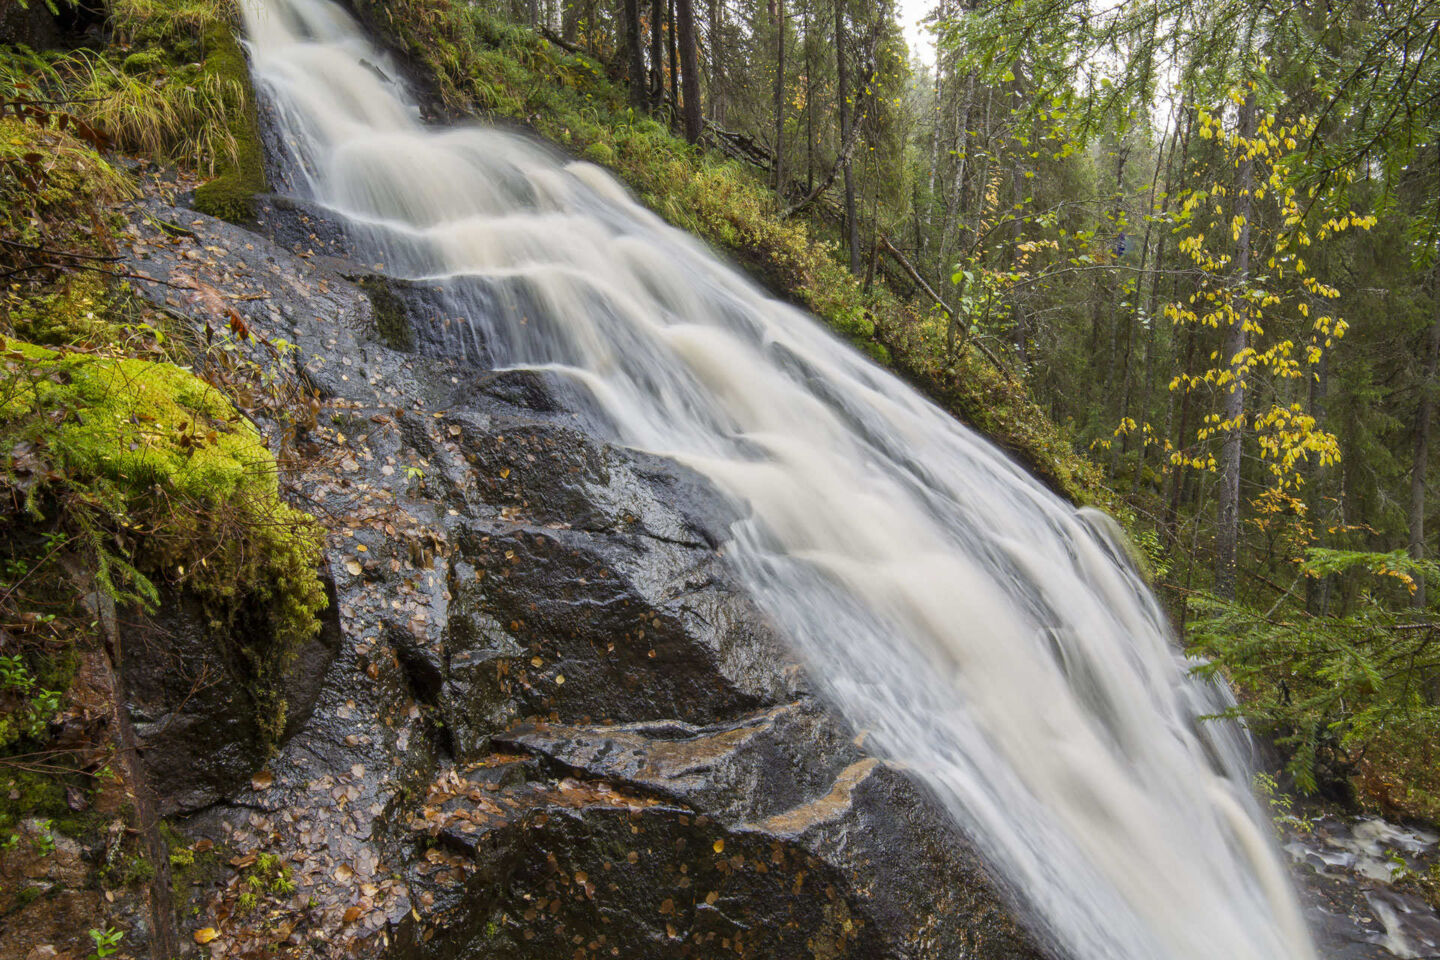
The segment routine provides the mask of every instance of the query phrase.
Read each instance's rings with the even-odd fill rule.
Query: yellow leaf
[[[213,927],[206,927],[194,931],[193,938],[196,943],[202,945],[207,944],[213,941],[219,936],[219,932]]]

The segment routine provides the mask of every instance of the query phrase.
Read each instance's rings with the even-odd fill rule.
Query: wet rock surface
[[[280,751],[234,787],[235,771],[262,760],[225,742],[245,732],[205,728],[223,776],[160,778],[160,803],[204,869],[180,870],[176,883],[184,947],[218,958],[271,949],[288,956],[507,957],[1035,957],[1042,954],[1009,917],[1001,895],[965,841],[906,775],[865,752],[862,739],[812,696],[802,671],[729,574],[722,551],[728,525],[743,510],[678,465],[606,444],[569,408],[564,387],[545,374],[484,369],[482,344],[446,313],[444,291],[388,282],[379,296],[354,283],[381,268],[351,261],[339,235],[296,205],[264,207],[261,225],[292,248],[183,209],[155,190],[132,213],[130,269],[164,282],[142,285],[153,299],[204,329],[218,296],[264,338],[287,341],[318,406],[313,423],[289,439],[304,456],[291,495],[327,523],[335,598],[333,632],[304,664],[324,682],[296,685],[301,708]],[[135,702],[137,728],[164,713]],[[161,232],[146,215],[190,230],[192,237]],[[279,435],[278,410],[252,413]],[[398,301],[411,335],[395,328]]]
[[[266,759],[268,747],[261,733],[250,685],[249,669],[236,644],[217,643],[198,601],[192,596],[167,590],[151,617],[132,611],[119,623],[125,707],[135,735],[137,751],[150,783],[162,784],[160,815],[197,810],[235,792]],[[328,616],[321,635],[301,648],[287,678],[287,733],[303,727],[318,696],[326,672],[341,639],[338,620]]]
[[[1437,889],[1435,879],[1440,868],[1439,836],[1429,830],[1396,824],[1377,817],[1344,818],[1327,814],[1283,819],[1283,845],[1294,865],[1294,870],[1322,955],[1333,960],[1388,960],[1392,958],[1427,958],[1440,956],[1440,919],[1432,905]]]

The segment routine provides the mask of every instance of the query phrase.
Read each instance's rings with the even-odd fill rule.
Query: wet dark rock
[[[266,641],[212,628],[199,601],[191,594],[171,592],[164,596],[153,616],[134,612],[120,620],[121,676],[126,708],[136,735],[136,745],[163,815],[200,808],[234,792],[263,763],[271,747],[262,736],[251,687],[252,671],[241,650],[246,643]],[[319,696],[321,681],[342,640],[342,628],[331,607],[320,635],[300,649],[286,679],[287,734],[303,726]]]
[[[814,696],[802,670],[731,574],[722,551],[729,527],[745,512],[689,469],[604,442],[604,426],[587,422],[564,380],[550,373],[484,370],[482,341],[447,318],[444,290],[389,283],[415,333],[415,353],[391,349],[375,331],[376,298],[344,277],[354,272],[339,236],[319,251],[316,211],[270,205],[266,222],[297,254],[233,226],[163,207],[155,215],[195,230],[197,246],[246,251],[242,262],[214,260],[204,282],[231,293],[253,328],[300,345],[302,373],[323,407],[304,440],[314,454],[294,492],[328,519],[336,614],[323,684],[309,694],[310,715],[270,759],[245,748],[249,730],[199,722],[217,756],[192,774],[184,809],[224,796],[176,826],[225,848],[235,864],[271,851],[293,866],[300,920],[264,935],[236,907],[251,867],[235,867],[198,904],[225,957],[258,947],[264,936],[303,938],[312,954],[417,958],[602,956],[921,957],[1034,958],[1041,954],[1008,917],[1003,896],[949,818],[903,773],[868,753],[841,719]],[[136,701],[136,715],[157,731],[176,695],[153,673],[150,700]],[[143,261],[152,277],[198,269],[171,243]],[[159,285],[148,292],[182,314],[204,306]],[[224,688],[208,692],[207,709],[245,710]],[[178,759],[155,775],[181,777]]]
[[[1330,811],[1299,808],[1281,819],[1282,841],[1293,862],[1293,870],[1309,922],[1322,956],[1330,960],[1386,960],[1393,957],[1431,957],[1440,955],[1440,921],[1419,880],[1440,867],[1440,855],[1435,834],[1423,828],[1393,824],[1375,817],[1340,816]]]
[[[405,352],[412,352],[415,348],[415,334],[405,302],[394,290],[391,282],[378,275],[368,275],[356,278],[357,282],[370,298],[372,315],[376,329],[382,341],[390,348]]]
[[[62,32],[55,16],[51,14],[44,3],[21,4],[12,2],[0,6],[0,44],[13,45],[24,45],[40,51],[56,45],[62,40]]]

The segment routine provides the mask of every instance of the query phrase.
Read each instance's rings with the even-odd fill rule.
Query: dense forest
[[[711,662],[724,644],[637,587],[616,603],[642,612],[625,675],[584,672],[617,647],[566,607],[552,638],[526,620],[612,584],[613,544],[540,562],[542,537],[607,535],[638,523],[662,469],[535,424],[553,412],[533,382],[491,382],[435,346],[433,290],[350,260],[333,211],[285,196],[274,157],[284,151],[231,0],[0,0],[0,853],[73,856],[81,882],[46,887],[45,903],[101,959],[145,937],[146,955],[578,956],[603,947],[557,928],[530,942],[546,911],[589,908],[641,818],[679,852],[690,843],[720,889],[746,862],[806,865],[794,881],[807,923],[835,934],[815,955],[887,956],[837,907],[902,881],[861,879],[853,855],[692,815],[669,782],[653,795],[559,736],[546,723],[624,726],[623,743],[703,737],[767,700]],[[1005,450],[1084,518],[1103,510],[1120,525],[1198,678],[1224,678],[1236,697],[1205,719],[1241,718],[1263,743],[1256,786],[1283,829],[1311,830],[1307,816],[1378,814],[1440,823],[1440,0],[348,0],[427,123],[515,127],[609,171],[667,223],[701,238],[778,299],[806,309],[845,341]],[[378,837],[394,824],[420,835],[403,870],[484,886],[457,864],[483,847],[452,831],[456,799],[495,797],[523,901],[486,902],[472,917],[420,911],[369,852],[318,872],[288,857],[295,835],[324,832],[269,797],[322,783],[344,818],[363,794]],[[815,721],[792,764],[820,797],[870,774],[845,736]],[[0,939],[42,893],[0,861]],[[485,382],[473,424],[435,397],[464,376]],[[967,853],[934,867],[992,917]],[[321,715],[301,749],[326,756],[322,778],[280,750]],[[464,526],[562,507],[518,534]],[[1395,876],[1440,905],[1440,865]],[[789,909],[780,865],[747,900]],[[1001,919],[995,956],[1039,956]],[[573,460],[558,479],[531,480],[558,444]],[[834,871],[827,894],[799,897],[805,871]],[[659,538],[713,563],[709,536]],[[677,939],[673,897],[646,941]],[[584,868],[555,866],[572,848],[604,847]],[[663,893],[674,872],[632,880],[626,890]],[[798,923],[756,919],[736,944]],[[333,339],[327,309],[365,334]],[[586,820],[586,840],[564,833],[570,810]]]

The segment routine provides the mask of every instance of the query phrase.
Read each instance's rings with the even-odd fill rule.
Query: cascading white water
[[[565,162],[523,138],[478,127],[430,130],[353,21],[329,0],[247,0],[246,18],[256,76],[274,103],[300,192],[333,212],[361,251],[396,275],[438,283],[473,325],[495,366],[546,368],[573,383],[589,414],[619,442],[682,460],[750,508],[724,553],[800,655],[831,702],[869,736],[867,743],[929,785],[1062,954],[1084,960],[1308,960],[1314,953],[1294,898],[1249,791],[1245,740],[1232,728],[1197,720],[1225,708],[1227,693],[1190,678],[1154,600],[1131,566],[1110,519],[1068,507],[984,440],[820,329],[811,317],[768,297],[697,243],[634,203],[608,175],[590,164]]]

